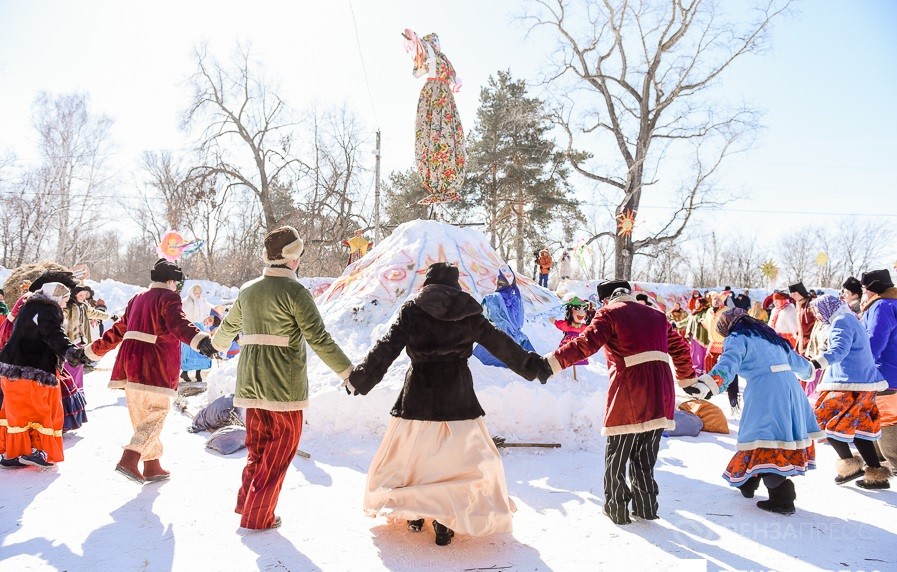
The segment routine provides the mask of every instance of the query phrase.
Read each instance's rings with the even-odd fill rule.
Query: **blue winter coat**
[[[813,367],[808,361],[792,350],[787,350],[760,337],[734,332],[725,339],[722,355],[710,374],[722,377],[724,390],[737,375],[747,380],[744,392],[744,404],[737,441],[737,449],[741,451],[762,448],[776,448],[790,450],[806,448],[813,439],[824,438],[814,414],[797,378],[807,379],[812,375]]]
[[[488,320],[513,339],[521,346],[528,351],[535,351],[527,336],[521,330],[524,320],[522,302],[519,298],[519,293],[517,293],[517,300],[516,311],[510,312],[503,295],[499,292],[486,295],[483,299],[484,313]],[[483,364],[500,367],[508,367],[479,344],[473,349],[473,355],[477,357]]]
[[[181,343],[181,364],[180,369],[183,371],[190,371],[210,369],[212,365],[212,360],[199,352],[193,349],[187,344]],[[194,322],[194,325],[201,331],[208,332],[209,328],[200,322]]]
[[[877,367],[870,346],[870,339],[863,325],[855,315],[845,306],[843,311],[833,316],[829,328],[828,349],[815,359],[825,371],[821,381],[817,387],[817,391],[880,391],[888,387]]]
[[[897,288],[889,288],[881,295],[866,302],[862,319],[870,339],[870,348],[880,373],[887,382],[890,389],[897,389]]]

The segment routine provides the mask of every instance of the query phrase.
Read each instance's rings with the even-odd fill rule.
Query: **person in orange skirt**
[[[739,428],[737,450],[722,475],[732,487],[737,487],[745,498],[753,498],[762,480],[769,492],[769,499],[755,503],[760,509],[785,515],[794,514],[795,487],[790,477],[802,475],[815,467],[815,450],[813,440],[823,437],[813,412],[798,382],[798,378],[809,378],[813,372],[812,364],[793,350],[789,343],[763,322],[749,316],[742,308],[724,310],[716,322],[716,332],[725,338],[722,354],[709,373],[701,376],[696,384],[683,389],[686,393],[707,399],[725,389],[739,374],[751,380],[744,392],[744,407]]]
[[[829,442],[838,455],[836,483],[841,484],[860,477],[856,485],[866,489],[889,489],[890,468],[881,467],[874,443],[881,438],[880,413],[876,403],[876,392],[889,388],[876,364],[871,348],[869,335],[861,322],[844,302],[831,295],[823,295],[810,303],[818,318],[829,325],[829,340],[827,350],[813,358],[812,362],[818,369],[826,369],[817,388],[819,395],[815,409],[820,426],[824,429]],[[853,457],[850,447],[852,442],[860,455]]]
[[[76,347],[66,336],[63,329],[63,308],[74,285],[71,274],[44,273],[31,286],[32,293],[21,307],[11,335],[0,355],[0,384],[4,397],[0,410],[0,465],[7,468],[19,468],[27,465],[49,467],[64,460],[62,436],[63,424],[63,411],[60,376],[62,358],[76,365],[81,363]]]

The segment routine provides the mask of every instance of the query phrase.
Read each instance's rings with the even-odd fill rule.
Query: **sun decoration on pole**
[[[622,214],[616,216],[618,229],[618,235],[621,236],[631,235],[635,224],[635,215],[637,211],[628,209]]]
[[[771,282],[774,282],[777,278],[779,273],[779,269],[772,260],[768,260],[761,265],[760,268],[762,275],[766,278]]]

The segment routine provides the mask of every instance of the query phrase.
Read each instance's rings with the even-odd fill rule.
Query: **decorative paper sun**
[[[779,269],[772,260],[768,260],[762,264],[760,268],[762,275],[766,278],[771,281],[775,281],[777,278],[779,273]]]
[[[818,266],[826,266],[829,260],[827,253],[823,251],[816,255],[815,261]]]
[[[618,234],[620,236],[631,235],[635,224],[635,215],[637,211],[628,209],[622,214],[616,216],[618,222],[617,225],[619,229]]]

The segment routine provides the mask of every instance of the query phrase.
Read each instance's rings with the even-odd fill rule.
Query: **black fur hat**
[[[69,271],[46,271],[34,280],[29,287],[29,292],[37,292],[45,284],[55,282],[61,283],[70,290],[72,290],[77,286],[77,282],[74,277],[73,273]]]
[[[617,289],[624,288],[630,292],[633,290],[629,282],[625,280],[605,280],[597,285],[597,293],[599,301],[603,300],[611,296]]]
[[[810,295],[806,288],[802,282],[798,282],[793,284],[788,287],[790,293],[796,293],[800,294],[804,298],[810,298]]]
[[[460,290],[459,277],[459,272],[458,268],[450,264],[442,262],[438,262],[433,264],[428,268],[423,286],[439,284],[451,287]]]
[[[863,287],[872,292],[878,294],[882,294],[886,290],[895,286],[892,280],[888,269],[881,269],[868,272],[862,274],[860,280]]]
[[[165,282],[169,280],[179,281],[184,280],[185,276],[182,270],[178,265],[163,258],[156,261],[153,268],[150,273],[151,280],[155,282]]]
[[[862,285],[859,280],[852,276],[851,276],[846,279],[842,285],[842,288],[847,290],[852,293],[858,296],[862,296]]]

